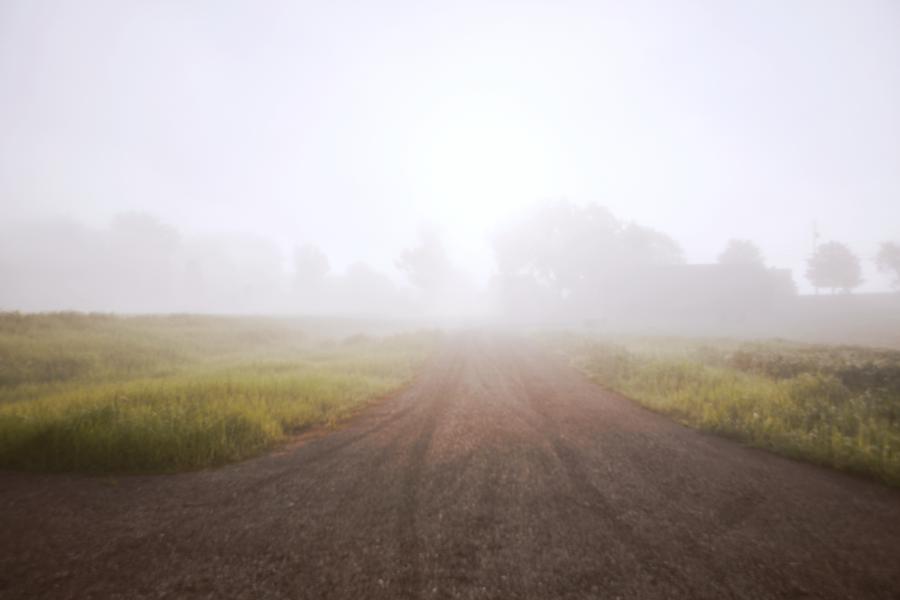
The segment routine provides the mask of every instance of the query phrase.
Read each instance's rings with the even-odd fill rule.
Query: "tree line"
[[[666,234],[634,223],[620,220],[603,207],[593,204],[580,206],[564,200],[543,205],[502,230],[495,240],[495,251],[499,277],[505,285],[521,294],[536,296],[549,290],[564,298],[582,298],[592,305],[613,293],[616,288],[637,277],[660,272],[660,267],[673,267],[684,263],[683,253],[679,244]],[[815,289],[850,292],[863,282],[860,258],[845,245],[835,240],[817,245],[807,260],[806,277]],[[766,266],[759,245],[747,239],[731,239],[718,257],[718,264],[761,269]],[[879,270],[892,275],[894,285],[900,288],[900,243],[883,242],[874,261]]]
[[[860,258],[845,245],[834,240],[817,246],[807,262],[806,276],[815,289],[829,289],[833,293],[837,291],[848,293],[863,283]],[[893,277],[893,285],[900,288],[900,244],[892,242],[883,242],[874,260],[877,268]]]
[[[238,234],[188,235],[144,213],[119,215],[105,228],[91,228],[72,221],[56,220],[0,229],[0,309],[41,310],[73,309],[136,312],[287,312],[390,315],[423,314],[515,313],[535,316],[610,314],[629,310],[635,303],[666,302],[663,289],[689,289],[693,276],[707,277],[684,302],[701,302],[704,284],[717,283],[716,293],[745,296],[751,304],[757,288],[768,288],[771,297],[780,297],[793,285],[786,273],[767,269],[760,247],[748,239],[731,239],[718,257],[718,264],[735,267],[718,271],[699,265],[686,265],[681,245],[664,232],[618,218],[603,206],[559,201],[536,205],[497,226],[492,237],[492,278],[486,286],[477,283],[453,260],[436,232],[423,232],[419,241],[399,251],[394,264],[405,282],[360,261],[339,272],[332,271],[327,255],[314,245],[299,245],[289,258],[271,240]],[[850,292],[862,283],[860,258],[842,243],[832,241],[818,245],[807,261],[806,276],[816,289]],[[884,242],[873,260],[900,287],[900,242]]]
[[[834,293],[838,291],[848,293],[863,283],[860,257],[852,252],[849,247],[839,241],[830,241],[822,244],[817,244],[813,253],[807,259],[806,277],[816,290],[827,289]],[[749,240],[732,239],[719,258],[719,263],[730,264],[763,265],[762,255],[758,246]],[[873,261],[879,270],[892,276],[894,287],[900,287],[900,244],[893,242],[882,242]]]

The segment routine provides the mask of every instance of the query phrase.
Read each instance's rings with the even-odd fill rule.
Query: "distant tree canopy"
[[[320,286],[322,281],[324,280],[331,270],[328,258],[318,247],[310,244],[306,244],[295,248],[294,253],[294,271],[295,285],[302,288]]]
[[[761,251],[757,245],[750,240],[734,239],[730,239],[724,251],[718,255],[718,263],[725,265],[739,265],[764,267],[764,262]]]
[[[819,246],[814,254],[808,259],[806,275],[816,289],[823,288],[848,292],[862,283],[860,262],[858,257],[850,251],[848,247],[836,241],[832,241]]]
[[[876,260],[876,264],[880,271],[892,274],[894,278],[893,285],[900,288],[900,244],[892,242],[885,242],[881,244]]]
[[[558,201],[540,205],[526,217],[510,225],[495,237],[494,246],[501,284],[509,289],[550,291],[558,298],[570,298],[588,301],[608,291],[640,267],[683,263],[682,249],[672,238],[658,231],[632,223],[623,223],[606,209],[595,204],[579,206],[567,201]]]
[[[412,284],[427,292],[432,292],[440,288],[452,276],[453,268],[443,244],[437,234],[431,232],[422,234],[419,244],[413,248],[404,250],[396,262],[398,268],[405,273]]]

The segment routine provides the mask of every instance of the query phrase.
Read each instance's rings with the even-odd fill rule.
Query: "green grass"
[[[111,472],[162,472],[199,468],[239,460],[270,449],[305,427],[333,423],[410,381],[436,342],[436,334],[424,333],[373,337],[358,335],[335,340],[319,322],[298,320],[179,316],[173,317],[125,317],[73,314],[30,315],[0,314],[0,467],[31,470]]]
[[[900,352],[862,348],[792,344],[781,341],[744,343],[732,340],[689,340],[673,338],[638,338],[601,341],[571,336],[558,336],[549,341],[570,358],[576,366],[601,385],[620,392],[654,410],[670,415],[691,426],[721,434],[779,453],[846,470],[866,474],[893,485],[900,485]]]

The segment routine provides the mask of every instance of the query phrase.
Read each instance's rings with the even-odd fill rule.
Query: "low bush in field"
[[[570,339],[561,346],[585,373],[602,385],[621,392],[655,410],[670,414],[687,424],[726,435],[785,454],[844,469],[871,474],[887,482],[900,486],[900,381],[895,377],[900,361],[899,352],[860,349],[792,346],[781,343],[736,345],[730,342],[693,344],[686,341],[678,351],[651,352],[645,339],[636,351],[625,344],[610,344]]]
[[[254,320],[188,318],[160,320],[74,315],[27,316],[30,321],[16,330],[0,318],[0,371],[6,378],[0,380],[0,466],[19,469],[105,471],[171,471],[219,464],[252,456],[283,441],[290,434],[310,425],[331,423],[410,380],[436,340],[433,334],[398,335],[386,338],[356,338],[345,342],[311,341],[277,320]],[[77,365],[65,370],[58,365]]]

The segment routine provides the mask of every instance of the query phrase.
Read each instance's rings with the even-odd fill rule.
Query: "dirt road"
[[[472,334],[449,343],[412,387],[355,419],[343,429],[282,452],[221,469],[180,475],[107,478],[0,473],[0,598],[716,598],[900,598],[900,492],[834,472],[780,458],[685,428],[599,388],[520,340]]]

